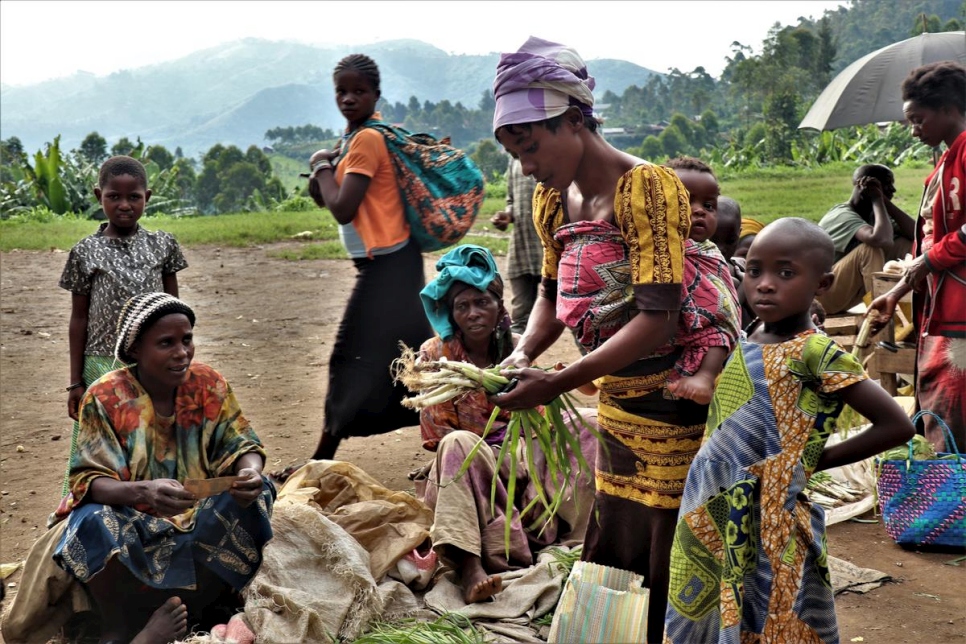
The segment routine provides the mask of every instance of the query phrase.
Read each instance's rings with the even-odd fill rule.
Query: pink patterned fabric
[[[593,351],[624,327],[636,312],[628,249],[620,230],[612,223],[605,221],[581,221],[560,226],[554,234],[554,239],[563,246],[558,269],[558,293],[556,310],[557,318],[573,331],[577,340],[586,351]]]
[[[563,246],[558,276],[557,318],[574,331],[577,341],[588,351],[592,351],[619,331],[637,312],[625,244],[618,227],[607,221],[580,221],[559,227],[553,239]],[[722,346],[730,353],[736,344],[740,328],[740,312],[736,290],[731,279],[729,266],[712,242],[697,243],[689,239],[685,242],[684,291],[676,337],[655,355],[666,355],[676,347],[683,347],[683,352],[670,376],[670,381],[695,374],[709,347]]]
[[[678,330],[672,343],[683,348],[683,353],[669,379],[673,382],[683,376],[690,376],[696,373],[709,348],[718,346],[723,347],[730,353],[736,345],[740,329],[740,312],[737,293],[732,279],[729,264],[712,241],[699,242],[689,239],[685,243],[684,280],[685,292],[679,317]]]

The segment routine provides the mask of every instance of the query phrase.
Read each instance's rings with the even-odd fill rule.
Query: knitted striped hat
[[[123,363],[129,364],[135,362],[128,352],[140,336],[156,321],[166,315],[177,313],[186,315],[193,328],[196,319],[193,311],[189,306],[179,299],[163,292],[151,292],[137,295],[129,299],[123,307],[119,316],[117,326],[117,343],[115,349],[115,357]]]

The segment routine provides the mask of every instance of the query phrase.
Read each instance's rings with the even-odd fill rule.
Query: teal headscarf
[[[427,318],[434,329],[444,341],[454,336],[456,331],[451,319],[448,294],[453,286],[460,283],[476,288],[481,291],[491,290],[496,294],[502,305],[503,284],[493,257],[489,250],[483,247],[469,244],[459,246],[448,252],[438,260],[436,267],[438,276],[421,290],[420,296]]]

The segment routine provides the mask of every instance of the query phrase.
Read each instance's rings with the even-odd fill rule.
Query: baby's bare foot
[[[183,637],[187,631],[187,609],[179,597],[171,597],[163,605],[154,612],[143,629],[136,635],[130,644],[167,644]]]
[[[691,400],[699,404],[709,404],[711,400],[714,389],[714,379],[700,374],[689,377],[683,377],[679,380],[668,385],[668,390],[675,395],[679,397]]]

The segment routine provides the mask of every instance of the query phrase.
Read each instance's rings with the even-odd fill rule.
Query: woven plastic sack
[[[449,145],[448,139],[438,140],[427,133],[414,133],[372,118],[361,127],[371,127],[383,134],[394,168],[412,238],[423,251],[435,251],[454,245],[462,239],[473,225],[484,200],[484,181],[482,173],[476,165],[463,151]],[[348,150],[348,139],[343,144],[343,149]]]
[[[643,577],[631,572],[579,560],[574,566],[566,582],[554,615],[548,637],[548,643],[572,644],[578,642],[618,644],[646,641],[649,589],[642,587]]]
[[[918,412],[913,419],[914,425],[923,414],[934,416],[945,435],[949,452],[937,454],[937,458],[932,460],[912,460],[913,443],[909,441],[909,455],[907,460],[877,460],[878,477],[877,488],[880,509],[887,533],[898,545],[917,546],[924,545],[966,547],[966,466],[949,429],[940,417],[926,410]]]
[[[264,547],[262,565],[244,591],[246,620],[260,642],[284,643],[352,641],[383,613],[384,605],[369,567],[369,554],[355,539],[311,505],[293,499],[294,495],[278,501],[273,509],[272,523],[274,538]]]

